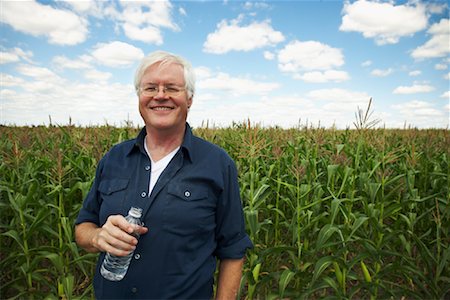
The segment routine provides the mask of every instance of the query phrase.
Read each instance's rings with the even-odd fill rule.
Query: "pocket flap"
[[[102,193],[108,195],[109,195],[115,192],[126,189],[128,185],[129,181],[129,179],[109,179],[105,180],[101,180],[98,190]]]
[[[186,201],[193,201],[203,199],[208,197],[208,190],[202,187],[197,187],[179,184],[169,184],[168,187],[168,193],[173,195]]]

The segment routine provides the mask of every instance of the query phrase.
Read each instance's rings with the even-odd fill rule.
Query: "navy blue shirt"
[[[105,279],[98,272],[105,253],[100,254],[94,279],[95,296],[99,299],[210,299],[213,295],[213,278],[216,267],[216,259],[234,259],[243,258],[247,249],[253,246],[247,234],[246,234],[235,163],[224,150],[215,145],[193,135],[187,123],[182,145],[161,175],[150,195],[148,193],[151,168],[151,162],[144,148],[145,128],[142,129],[137,138],[114,146],[99,162],[94,182],[75,223],[91,222],[101,226],[106,222],[108,216],[116,214],[126,215],[131,206],[143,208],[142,220],[149,229],[147,233],[141,236],[126,276],[122,281],[112,282]]]

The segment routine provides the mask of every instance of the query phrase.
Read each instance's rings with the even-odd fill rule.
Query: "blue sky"
[[[365,108],[372,97],[373,119],[380,119],[379,126],[398,128],[409,126],[421,128],[449,128],[449,82],[450,48],[449,9],[447,1],[359,1],[81,1],[1,1],[0,35],[1,101],[1,125],[34,125],[53,124],[102,125],[106,123],[121,126],[128,120],[139,126],[143,124],[138,112],[138,103],[132,84],[136,67],[142,57],[155,50],[164,50],[178,54],[190,60],[196,71],[196,95],[187,119],[195,128],[204,125],[226,126],[247,120],[263,126],[291,127],[307,125],[353,129],[357,108]]]

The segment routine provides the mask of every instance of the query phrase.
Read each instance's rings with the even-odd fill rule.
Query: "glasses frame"
[[[139,93],[144,96],[153,98],[154,97],[159,94],[161,89],[161,85],[151,84],[147,84],[149,85],[141,86],[139,88]],[[164,95],[170,97],[174,97],[179,95],[183,92],[187,90],[185,87],[181,87],[174,85],[169,85],[165,86],[162,86],[162,91]]]

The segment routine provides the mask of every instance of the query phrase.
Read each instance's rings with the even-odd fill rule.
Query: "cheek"
[[[138,99],[138,103],[139,107],[145,107],[147,105],[148,101],[148,100],[142,97],[139,97]]]
[[[191,106],[192,102],[192,100],[187,98],[180,98],[177,102],[177,106],[188,108]]]

